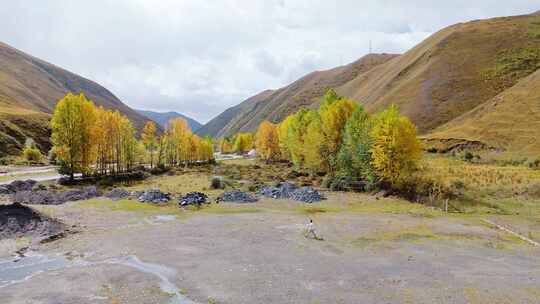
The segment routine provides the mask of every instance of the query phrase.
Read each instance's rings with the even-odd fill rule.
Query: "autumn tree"
[[[260,125],[255,136],[255,144],[257,152],[260,157],[265,160],[277,160],[280,155],[279,140],[278,136],[277,125],[271,123],[267,121],[263,121]]]
[[[244,153],[248,152],[252,149],[253,149],[254,142],[253,138],[253,134],[249,133],[238,133],[235,138],[234,144],[233,147],[233,151],[239,153]]]
[[[287,160],[291,160],[291,155],[290,150],[288,144],[289,129],[291,121],[293,120],[293,114],[287,116],[282,122],[278,124],[277,128],[279,148],[281,156],[280,154],[281,159]]]
[[[364,111],[363,107],[359,105],[348,120],[345,126],[345,130],[343,136],[343,142],[340,151],[338,155],[337,168],[340,174],[347,176],[356,177],[374,184],[375,179],[372,164],[372,159],[371,152],[373,141],[371,136],[371,132],[373,125],[373,121],[369,115]]]
[[[287,146],[289,150],[291,157],[291,161],[296,165],[301,167],[304,163],[304,136],[306,132],[311,119],[315,116],[313,112],[315,110],[309,110],[302,108],[293,115],[289,124],[288,132],[287,137]]]
[[[373,160],[372,163],[375,173],[383,182],[387,182],[392,186],[397,186],[409,175],[415,170],[421,157],[421,145],[417,137],[417,133],[416,126],[407,118],[400,115],[397,106],[393,105],[377,115],[375,119],[375,123],[371,131],[371,136],[373,140],[371,151]]]
[[[327,154],[326,147],[323,142],[323,127],[321,118],[317,111],[309,111],[307,119],[308,123],[303,140],[302,150],[303,162],[303,166],[313,172],[322,172],[327,170]]]
[[[153,168],[154,160],[154,154],[157,147],[157,143],[156,132],[157,128],[155,123],[152,121],[147,121],[142,131],[141,136],[142,143],[143,143],[146,150],[150,155],[150,167]]]
[[[51,139],[57,153],[58,158],[63,165],[61,170],[65,173],[73,180],[74,174],[79,172],[86,174],[91,170],[90,166],[93,161],[95,144],[92,141],[92,131],[96,118],[94,104],[86,98],[83,94],[75,95],[68,93],[65,97],[58,102],[54,110],[50,125],[52,130]]]
[[[322,104],[319,110],[321,125],[322,136],[320,137],[325,155],[326,168],[331,171],[334,171],[337,159],[337,155],[341,147],[343,139],[343,135],[347,121],[354,111],[358,108],[358,104],[354,101],[340,96],[333,90],[329,90],[325,96]]]

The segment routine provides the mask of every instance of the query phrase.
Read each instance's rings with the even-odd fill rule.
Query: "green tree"
[[[372,165],[372,157],[371,152],[373,141],[371,134],[373,125],[373,121],[367,113],[362,109],[364,108],[359,105],[348,120],[346,124],[343,136],[343,142],[338,157],[337,168],[340,174],[347,176],[360,178],[371,183],[375,181]]]

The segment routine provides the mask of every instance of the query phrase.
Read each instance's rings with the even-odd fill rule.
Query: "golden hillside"
[[[521,154],[540,154],[540,70],[522,80],[512,87],[471,111],[443,126],[426,136],[427,141],[439,149],[449,149],[448,143],[469,142],[477,141],[499,150],[505,150]]]
[[[0,44],[0,156],[16,153],[22,148],[27,137],[34,139],[42,151],[46,152],[50,147],[48,136],[48,120],[58,100],[65,96],[69,92],[78,93],[82,92],[97,104],[112,109],[118,110],[130,118],[136,127],[140,130],[147,119],[124,104],[108,90],[96,83],[22,52],[1,42]]]
[[[338,92],[355,99],[364,104],[369,111],[379,110],[393,103],[397,104],[403,113],[410,117],[418,126],[420,131],[425,133],[469,111],[497,95],[537,69],[540,65],[540,16],[534,14],[521,16],[488,19],[453,25],[436,33],[406,53],[360,76],[341,87]]]

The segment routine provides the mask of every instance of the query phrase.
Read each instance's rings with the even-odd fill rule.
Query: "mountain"
[[[540,18],[537,14],[497,18],[457,24],[446,28],[434,34],[406,53],[356,78],[339,88],[338,92],[362,102],[368,111],[377,111],[393,103],[398,105],[401,111],[415,122],[422,133],[426,133],[454,119],[491,99],[537,69],[540,62]]]
[[[211,120],[200,128],[196,133],[201,136],[209,135],[213,137],[220,137],[229,135],[231,134],[225,134],[226,126],[245,113],[252,111],[255,106],[259,104],[259,102],[263,102],[275,91],[271,90],[267,90],[249,98],[238,105],[227,109],[216,117]]]
[[[189,126],[193,132],[197,131],[203,125],[192,118],[186,116],[182,114],[175,112],[159,112],[140,110],[135,110],[140,114],[158,123],[162,128],[166,128],[169,121],[174,118],[181,118],[186,120]]]
[[[426,136],[427,143],[438,150],[450,150],[453,146],[472,142],[481,143],[488,148],[512,151],[521,155],[530,154],[537,156],[540,152],[540,69],[529,76],[521,80],[517,84],[467,113],[438,128],[432,133]]]
[[[117,110],[127,116],[140,131],[147,119],[133,110],[123,103],[107,89],[92,81],[22,52],[4,43],[0,43],[0,156],[19,153],[27,137],[34,139],[42,151],[48,151],[50,147],[48,124],[52,112],[57,102],[69,92],[78,93],[82,92],[98,105]]]
[[[314,107],[326,89],[332,86],[342,95],[352,98],[363,104],[367,111],[376,112],[392,104],[397,104],[401,112],[409,117],[418,127],[419,131],[431,145],[438,141],[442,146],[463,145],[473,145],[508,150],[527,150],[536,149],[536,145],[529,142],[537,137],[531,128],[537,128],[538,121],[538,76],[536,71],[540,68],[540,13],[526,15],[478,20],[452,25],[435,33],[402,55],[369,55],[350,65],[327,71],[312,73],[284,88],[274,91],[268,97],[242,102],[242,106],[229,109],[228,120],[211,121],[214,136],[229,135],[239,131],[254,131],[262,120],[279,121],[302,106]],[[520,127],[509,128],[515,123]],[[372,63],[365,64],[369,57]],[[517,108],[522,112],[513,113]]]
[[[224,112],[201,128],[199,134],[209,134],[213,136],[227,136],[238,132],[255,130],[263,120],[279,122],[289,114],[303,107],[313,106],[330,88],[336,88],[379,65],[398,56],[393,54],[369,54],[352,63],[329,70],[312,72],[287,86],[276,90],[267,90],[248,99],[237,106],[228,109]]]

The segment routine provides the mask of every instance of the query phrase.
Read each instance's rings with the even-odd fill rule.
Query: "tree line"
[[[255,135],[255,147],[260,158],[267,160],[287,160],[299,167],[315,172],[327,173],[331,176],[349,176],[371,183],[384,182],[396,187],[416,169],[422,153],[421,145],[417,137],[416,127],[407,117],[400,115],[396,106],[392,105],[383,111],[373,115],[368,114],[360,104],[350,99],[338,95],[333,89],[324,96],[320,109],[302,109],[288,116],[280,124],[274,124],[267,121],[261,123]]]
[[[55,107],[51,121],[53,151],[60,166],[60,173],[69,175],[72,180],[75,173],[81,173],[85,175],[116,175],[121,173],[133,171],[136,166],[149,162],[152,169],[155,165],[166,166],[186,165],[195,162],[213,160],[213,144],[210,138],[202,139],[192,133],[185,120],[179,118],[171,121],[166,131],[159,135],[155,123],[151,121],[147,122],[141,134],[141,140],[137,140],[137,131],[129,119],[118,111],[114,111],[97,106],[82,94],[76,95],[68,93]]]

